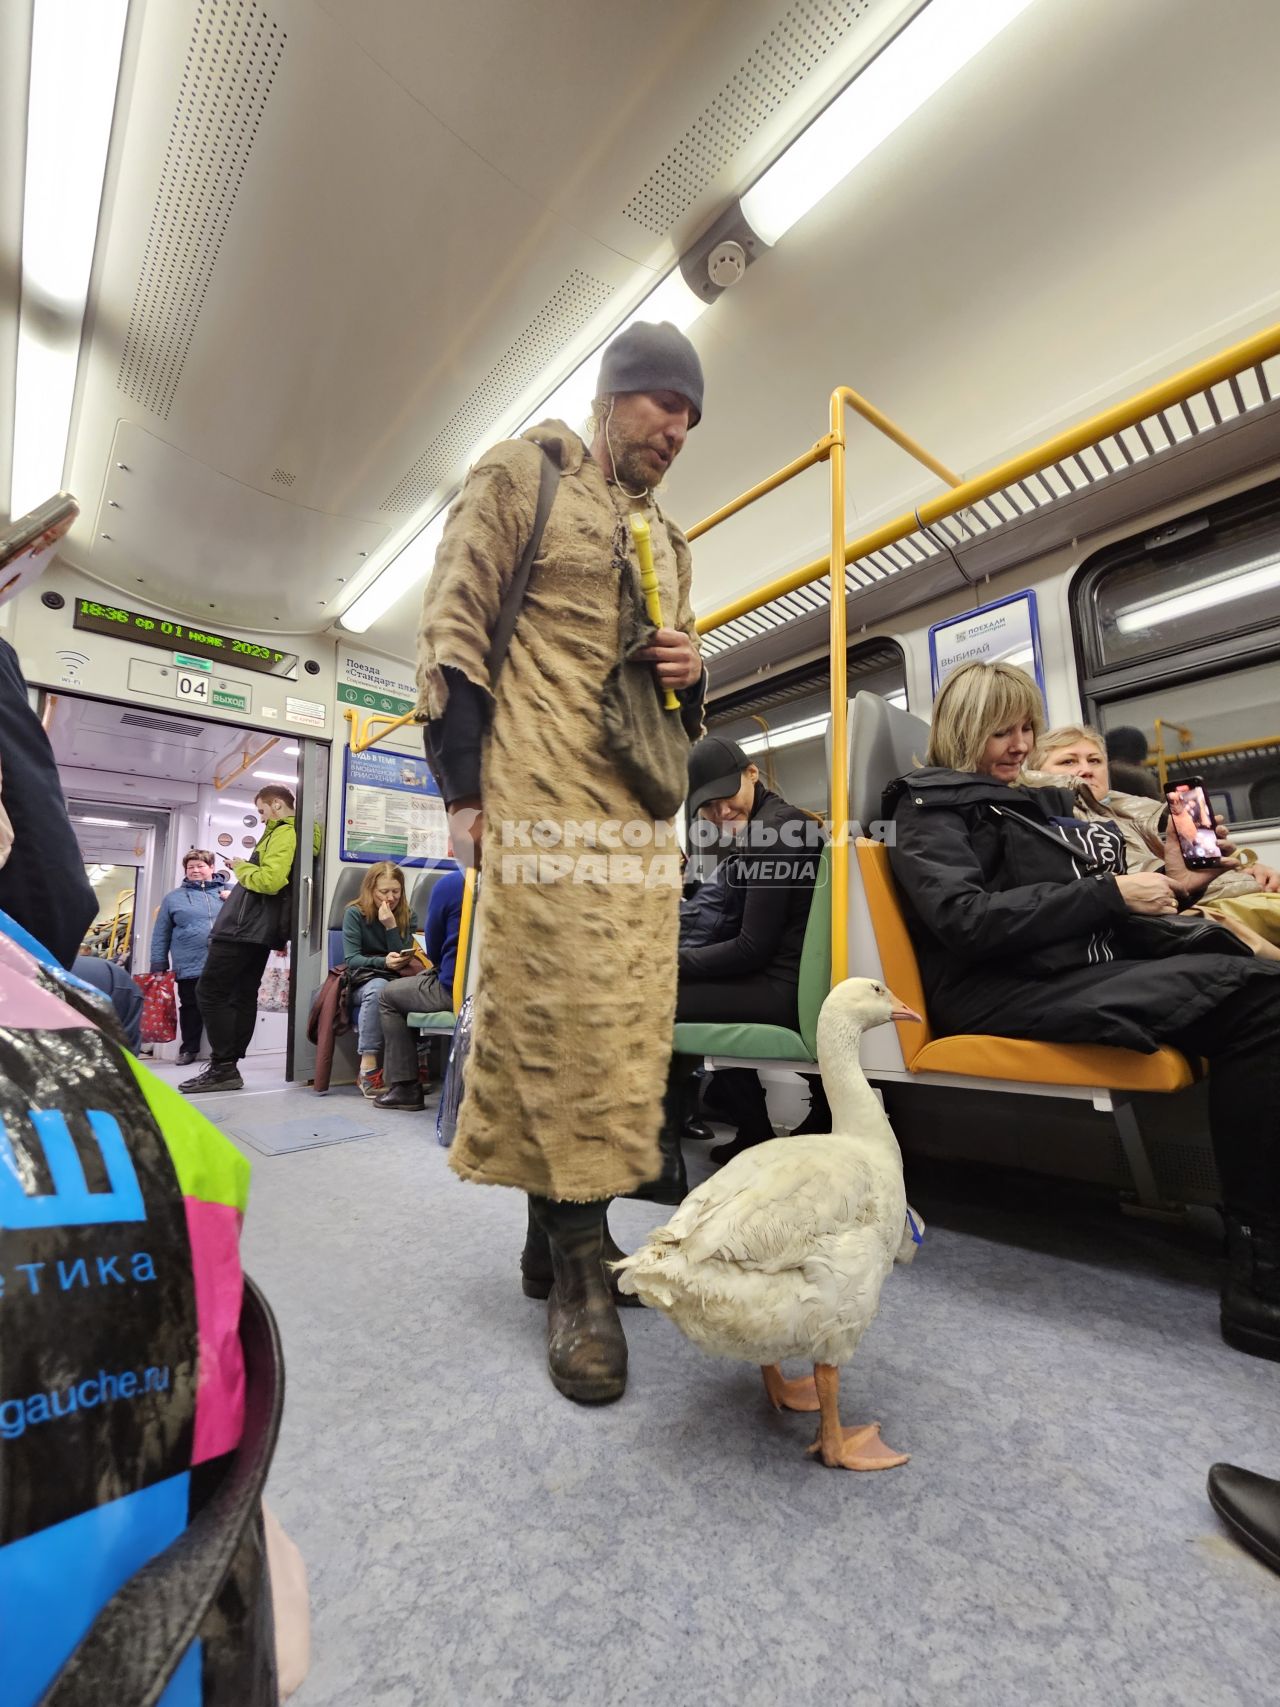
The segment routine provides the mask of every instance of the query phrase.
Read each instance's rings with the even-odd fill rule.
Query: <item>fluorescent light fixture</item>
[[[1151,628],[1156,622],[1169,622],[1232,601],[1272,589],[1280,585],[1280,558],[1263,563],[1251,570],[1176,594],[1131,607],[1118,613],[1115,625],[1121,634]]]
[[[594,395],[601,351],[605,344],[639,321],[670,321],[685,332],[710,304],[687,285],[678,267],[666,276],[629,315],[591,354],[548,394],[512,432],[517,435],[534,423],[550,418],[561,419],[576,427],[587,418]],[[451,497],[386,565],[339,619],[344,630],[363,634],[408,592],[428,579],[444,529]]]
[[[128,0],[36,0],[33,18],[27,131],[21,287],[22,300],[17,357],[11,511],[18,516],[31,509],[61,488],[77,371],[82,324],[92,265],[117,86]]]
[[[282,748],[281,751],[284,756],[293,756],[295,757],[300,755],[300,747],[297,745],[290,745]]]
[[[1018,16],[1032,0],[931,0],[773,164],[741,199],[741,209],[750,227],[767,243],[772,245]]]
[[[819,738],[824,735],[829,721],[829,713],[824,713],[742,740],[738,744],[744,752],[749,754],[769,749],[774,749],[807,740]]]
[[[267,782],[294,783],[296,779],[296,772],[282,773],[255,770],[250,773],[254,778]]]
[[[340,619],[343,627],[351,632],[363,633],[392,607],[402,596],[428,577],[447,519],[447,506],[435,514],[384,567],[376,578],[358,597]]]
[[[84,824],[105,827],[117,827],[128,828],[133,827],[129,821],[91,816],[81,816],[76,821]]]

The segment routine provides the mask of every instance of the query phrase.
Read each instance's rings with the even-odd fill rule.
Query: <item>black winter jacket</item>
[[[57,767],[47,735],[27,699],[27,688],[12,646],[0,638],[0,796],[13,826],[14,844],[7,862],[0,870],[0,907],[50,950],[65,968],[72,967],[84,936],[96,917],[97,903],[66,809]]]
[[[740,842],[727,853],[711,882],[725,885],[725,899],[714,923],[715,940],[692,946],[682,933],[679,955],[680,980],[712,980],[763,974],[780,983],[797,985],[801,954],[823,841],[821,825],[757,782],[751,816]]]
[[[930,768],[911,772],[886,789],[882,814],[896,825],[890,860],[928,997],[930,1019],[938,1034],[986,1033],[1051,1041],[1106,1043],[1147,1052],[1175,1037],[1254,977],[1280,974],[1278,964],[1211,953],[1176,954],[1152,961],[1127,957],[1123,937],[1128,911],[1112,874],[1082,875],[1029,825],[1073,816],[1070,789],[1011,787],[984,776]]]

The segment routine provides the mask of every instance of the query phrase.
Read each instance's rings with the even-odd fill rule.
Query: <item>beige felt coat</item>
[[[440,717],[447,697],[446,665],[488,691],[487,654],[503,599],[533,528],[544,444],[561,467],[561,479],[496,692],[482,759],[482,798],[485,815],[475,1027],[451,1164],[462,1177],[565,1200],[590,1201],[624,1193],[659,1172],[657,1137],[671,1048],[677,973],[679,863],[673,825],[653,823],[603,744],[600,706],[603,684],[619,653],[619,573],[614,561],[631,507],[648,510],[665,623],[694,635],[689,546],[652,501],[631,506],[563,423],[549,422],[490,450],[475,464],[451,513],[424,596],[418,667],[419,716]]]

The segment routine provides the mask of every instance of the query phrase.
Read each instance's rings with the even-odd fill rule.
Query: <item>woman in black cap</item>
[[[817,821],[764,786],[758,768],[735,742],[709,735],[690,750],[688,807],[691,849],[721,852],[712,883],[723,887],[722,905],[715,909],[713,940],[691,943],[681,934],[676,1021],[772,1024],[798,1030],[797,995],[801,954],[823,842],[822,827]],[[715,1098],[737,1127],[736,1139],[710,1152],[718,1164],[773,1135],[763,1088],[753,1069],[734,1069],[715,1073]],[[814,1118],[821,1119],[825,1111],[820,1079],[811,1079]],[[676,1077],[686,1077],[692,1064],[678,1057]]]

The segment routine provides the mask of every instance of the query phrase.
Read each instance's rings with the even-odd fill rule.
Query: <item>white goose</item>
[[[759,1364],[773,1406],[820,1413],[820,1429],[812,1448],[827,1466],[860,1470],[888,1469],[908,1461],[880,1440],[878,1423],[842,1428],[838,1408],[839,1367],[848,1362],[878,1310],[881,1287],[895,1260],[913,1255],[914,1224],[908,1222],[900,1151],[890,1124],[860,1068],[859,1041],[863,1030],[896,1019],[920,1019],[880,983],[860,977],[841,982],[826,999],[817,1025],[817,1054],[836,1129],[831,1134],[774,1139],[744,1152],[688,1195],[667,1225],[653,1232],[642,1249],[615,1265],[619,1288],[666,1314],[695,1345],[713,1354]],[[788,1381],[779,1365],[790,1357],[813,1363],[814,1377]]]

